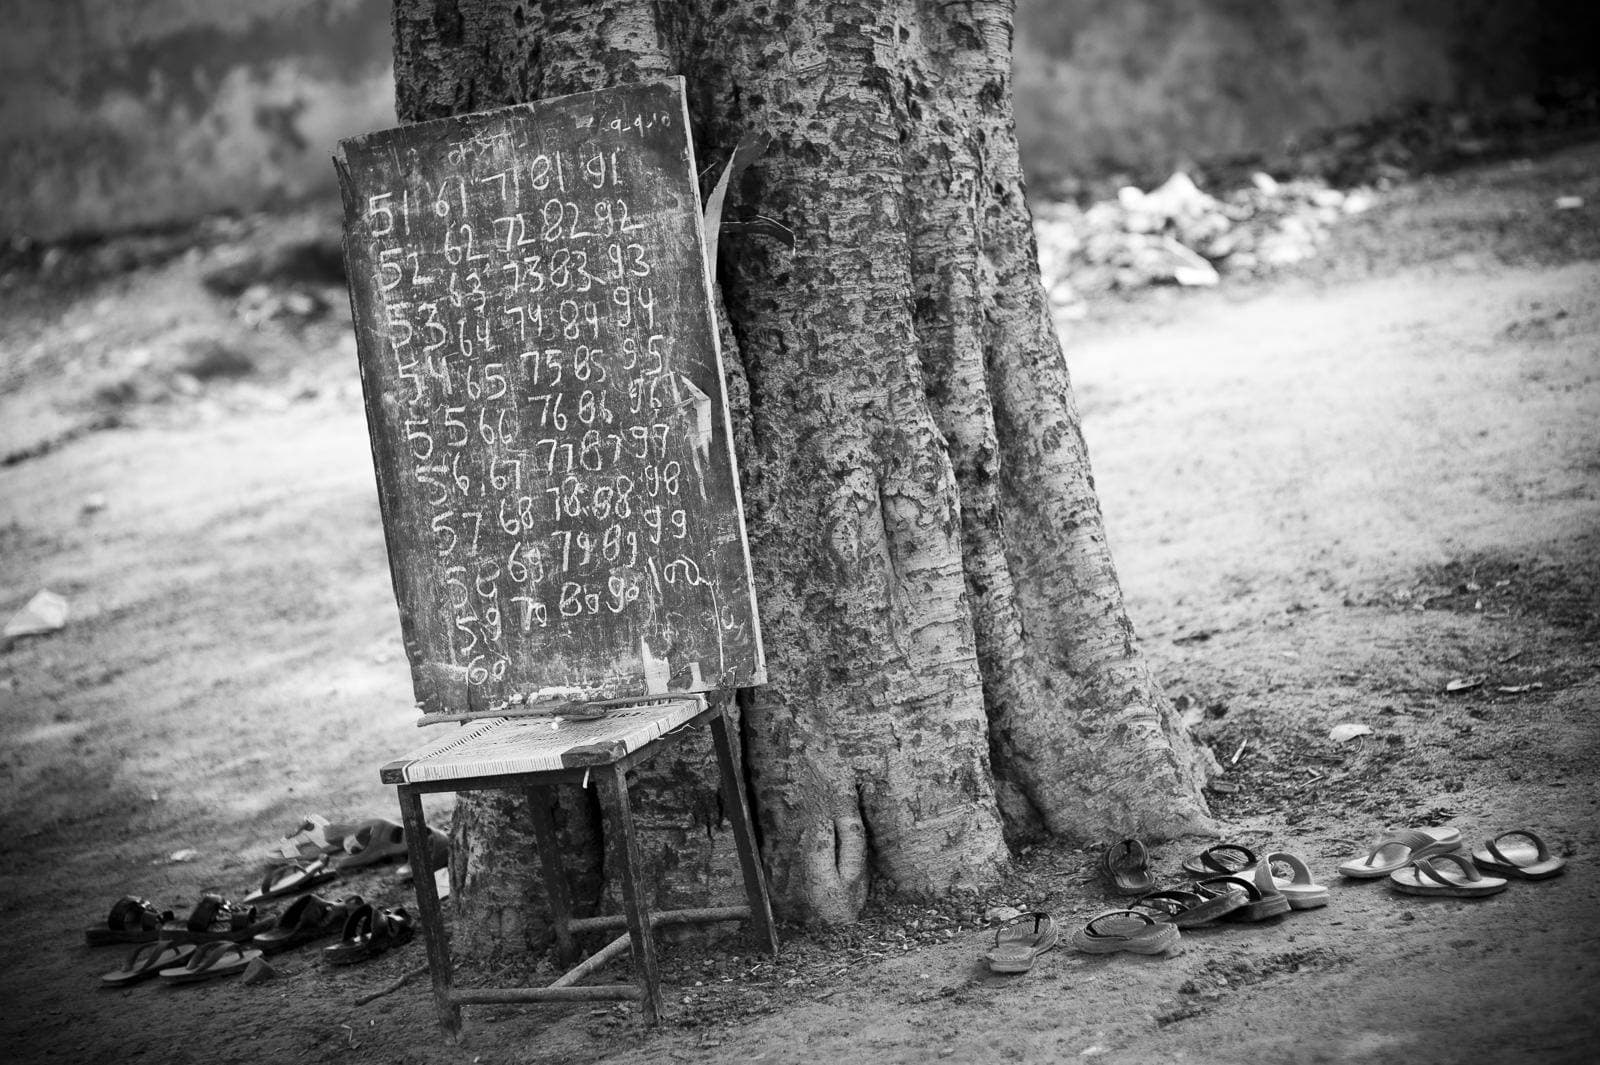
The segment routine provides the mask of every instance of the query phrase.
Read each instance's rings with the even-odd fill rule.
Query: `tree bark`
[[[396,0],[395,21],[399,115],[408,122],[674,73],[687,76],[701,167],[726,156],[743,132],[767,133],[773,142],[731,194],[726,216],[759,211],[795,232],[794,249],[757,236],[726,238],[718,264],[731,398],[771,683],[741,696],[746,762],[777,905],[790,919],[851,921],[874,879],[901,892],[939,893],[991,883],[1005,862],[1008,842],[1046,832],[1079,840],[1162,838],[1206,828],[1203,757],[1182,733],[1141,656],[1111,562],[1065,363],[1045,302],[1011,120],[1010,2],[727,0],[555,2]],[[718,890],[734,891],[708,752],[690,751],[653,764],[638,786],[661,894],[698,905]],[[530,939],[538,877],[507,859],[521,811],[465,799],[458,815],[455,871],[471,928]],[[587,801],[566,795],[561,816],[580,842],[598,831]],[[574,871],[578,898],[602,905],[604,871],[593,865]]]

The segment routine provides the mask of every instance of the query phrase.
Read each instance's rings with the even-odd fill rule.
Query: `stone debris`
[[[69,609],[66,598],[47,589],[40,589],[7,623],[2,634],[6,637],[14,637],[42,635],[60,630],[65,626]]]
[[[1214,286],[1227,275],[1264,273],[1314,257],[1340,219],[1370,209],[1376,196],[1370,189],[1339,190],[1318,179],[1279,180],[1264,172],[1253,173],[1249,185],[1215,197],[1203,190],[1182,170],[1150,191],[1124,185],[1113,198],[1082,208],[1070,203],[1046,203],[1034,211],[1041,270],[1053,310],[1069,318],[1083,316],[1085,298],[1111,291],[1129,291],[1157,285]]]
[[[275,979],[280,975],[279,971],[263,958],[258,957],[251,960],[247,965],[240,979],[244,985],[255,985]]]

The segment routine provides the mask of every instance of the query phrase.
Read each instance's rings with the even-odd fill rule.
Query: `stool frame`
[[[450,1044],[459,1041],[462,1022],[460,1006],[470,1004],[610,1000],[637,1000],[647,1023],[659,1023],[662,1007],[653,931],[656,926],[748,920],[761,948],[776,955],[778,941],[726,706],[730,694],[712,692],[704,709],[675,730],[621,756],[598,748],[579,748],[560,769],[395,783],[413,871],[419,912],[439,1022]],[[526,792],[532,809],[532,825],[551,914],[557,959],[570,969],[549,986],[513,988],[454,988],[450,949],[438,890],[430,871],[429,834],[422,803],[423,794],[477,790],[509,790]],[[639,882],[640,854],[625,773],[701,725],[708,726],[716,752],[724,814],[734,833],[747,905],[653,912]],[[620,914],[575,919],[559,858],[560,851],[551,809],[555,785],[581,785],[590,780],[596,783],[603,817],[607,869],[617,872],[624,911]],[[580,986],[577,982],[627,950],[632,952],[634,985]],[[579,962],[575,933],[625,927],[624,933]]]

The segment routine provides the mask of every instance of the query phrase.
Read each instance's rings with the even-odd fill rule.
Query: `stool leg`
[[[751,912],[751,927],[760,942],[770,954],[778,953],[778,941],[763,870],[761,866],[733,739],[732,728],[725,708],[711,719],[710,726],[719,765],[724,812],[734,832],[748,902]]]
[[[576,951],[569,925],[571,914],[570,896],[561,869],[559,843],[551,813],[552,789],[545,787],[529,787],[527,791],[543,881],[552,917],[557,957],[563,967],[569,967],[577,961]]]
[[[456,1045],[461,1033],[461,1011],[451,998],[451,967],[448,942],[440,901],[432,872],[431,843],[419,793],[403,786],[397,789],[403,825],[411,862],[420,918],[440,1025],[449,1044]]]
[[[613,763],[596,776],[606,823],[606,845],[609,865],[616,870],[622,890],[624,908],[631,941],[632,957],[642,994],[641,1007],[645,1021],[650,1024],[659,1024],[661,1008],[659,981],[650,911],[636,876],[641,864],[640,852],[632,818],[628,787],[623,769]]]

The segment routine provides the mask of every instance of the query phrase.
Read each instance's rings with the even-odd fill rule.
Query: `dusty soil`
[[[1066,335],[1109,528],[1137,627],[1169,690],[1224,768],[1211,800],[1228,839],[1301,853],[1332,887],[1332,905],[1272,924],[1193,931],[1176,958],[1092,957],[1057,948],[1025,977],[994,977],[981,965],[983,911],[993,903],[1048,907],[1066,929],[1109,905],[1089,847],[1036,847],[989,897],[875,907],[861,925],[831,935],[790,929],[776,962],[725,950],[668,946],[670,1018],[651,1031],[625,1011],[567,1007],[469,1008],[466,1044],[442,1045],[424,979],[359,1005],[423,962],[420,943],[348,971],[320,967],[313,948],[282,956],[275,982],[100,990],[122,951],[84,947],[81,931],[130,891],[182,911],[205,889],[243,895],[271,843],[308,811],[342,819],[393,811],[375,766],[416,742],[347,328],[336,287],[290,252],[260,290],[217,282],[218,269],[327,226],[324,218],[249,220],[56,257],[45,274],[11,272],[0,287],[0,615],[47,585],[72,601],[66,630],[0,649],[0,900],[7,936],[0,1042],[11,1061],[154,1062],[956,1061],[1589,1062],[1600,1021],[1596,704],[1600,659],[1600,142],[1404,185],[1343,229],[1318,261],[1275,279],[1101,304]],[[1385,825],[1455,825],[1474,843],[1510,827],[1534,828],[1570,859],[1567,875],[1473,902],[1409,898],[1332,872]],[[341,887],[397,904],[409,891],[380,869]],[[1156,847],[1165,876],[1204,839]],[[1367,724],[1372,733],[1340,743],[1328,737],[1336,723]]]

